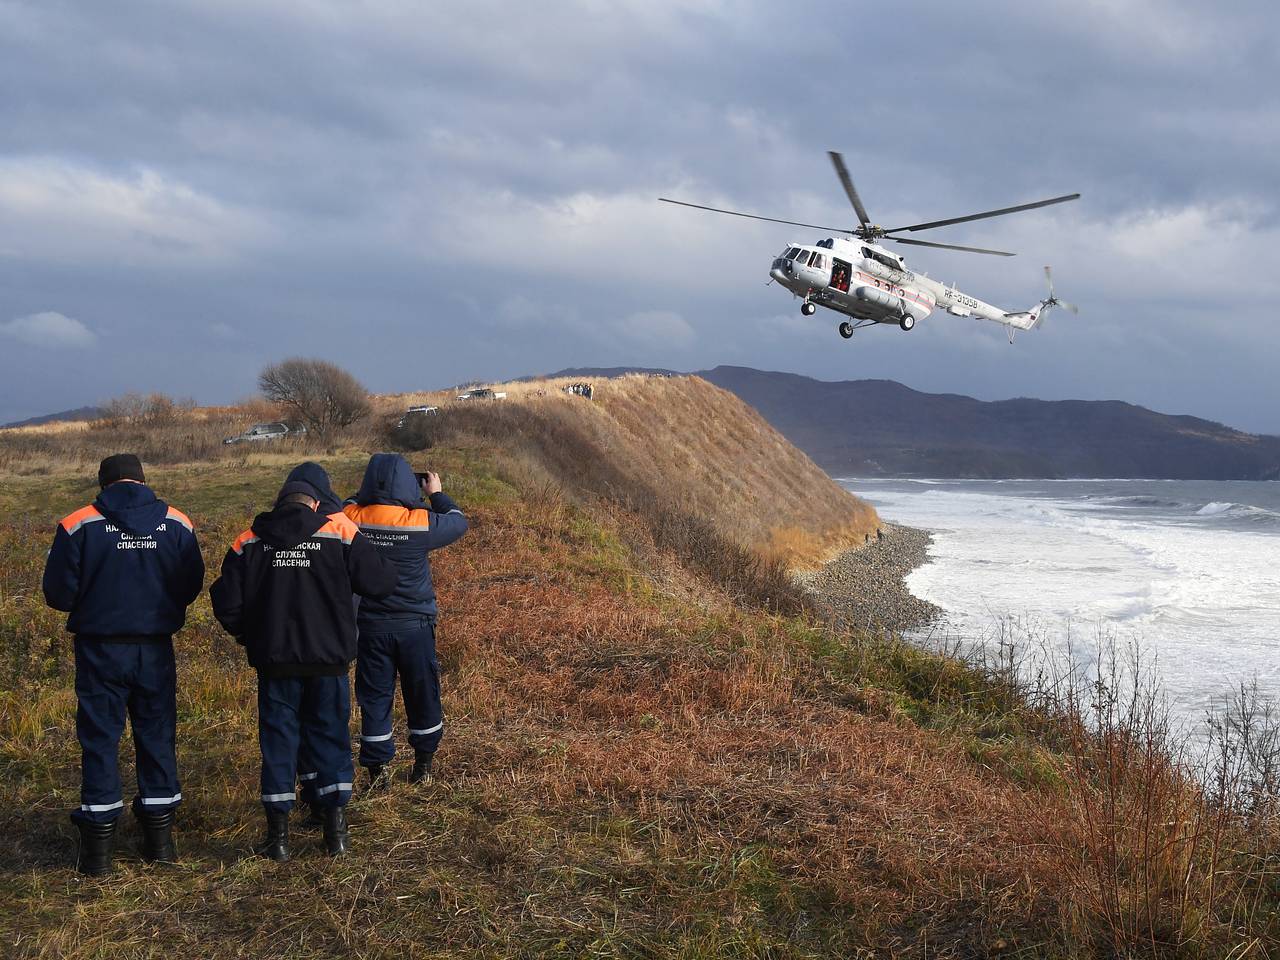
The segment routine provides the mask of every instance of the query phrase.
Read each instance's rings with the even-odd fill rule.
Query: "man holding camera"
[[[205,568],[190,519],[158,498],[147,485],[138,456],[120,453],[102,460],[98,474],[100,492],[94,502],[65,517],[57,527],[43,576],[43,594],[50,607],[69,613],[66,629],[75,636],[76,729],[82,752],[81,805],[71,815],[81,836],[76,867],[85,874],[102,875],[111,870],[115,829],[124,804],[118,766],[118,748],[127,715],[132,727],[136,756],[138,792],[132,809],[143,831],[143,858],[151,863],[177,860],[171,833],[176,809],[182,798],[176,764],[176,670],[172,637],[184,624],[186,609],[201,592]]]
[[[397,569],[397,584],[390,596],[361,602],[358,614],[359,640],[355,690],[361,711],[361,742],[359,762],[369,770],[371,786],[385,785],[385,769],[395,754],[392,714],[396,679],[399,674],[408,722],[408,739],[416,754],[409,780],[416,783],[431,775],[433,758],[444,731],[435,636],[438,607],[431,576],[429,553],[455,542],[468,530],[467,520],[455,503],[442,490],[440,479],[435,473],[415,474],[406,460],[397,454],[380,453],[370,458],[359,492],[344,506],[345,513]]]
[[[214,613],[227,631],[245,646],[249,662],[258,673],[258,718],[261,755],[261,794],[268,830],[256,852],[280,863],[289,859],[289,813],[295,803],[298,751],[305,738],[307,758],[314,764],[310,793],[323,812],[324,843],[331,856],[346,853],[348,838],[345,807],[351,795],[353,772],[349,735],[350,702],[348,667],[356,652],[356,623],[351,596],[386,597],[397,585],[396,571],[342,513],[326,515],[318,510],[325,493],[306,480],[291,480],[282,486],[273,510],[258,515],[227,552],[219,579],[210,587]]]

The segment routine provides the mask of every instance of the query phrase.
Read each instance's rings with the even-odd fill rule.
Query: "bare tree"
[[[370,410],[367,390],[354,376],[332,363],[317,359],[292,358],[265,367],[259,375],[259,388],[266,399],[286,407],[307,425],[309,431],[323,437],[333,429],[348,426],[365,417]]]

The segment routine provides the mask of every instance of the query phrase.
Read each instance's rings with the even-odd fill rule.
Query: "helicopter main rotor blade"
[[[830,232],[851,233],[852,231],[845,227],[835,227],[818,225],[768,217],[696,204],[660,197],[660,201],[702,210],[740,217],[770,222],[806,227]]]
[[[1009,257],[1017,255],[1010,252],[981,248],[925,241],[891,236],[886,238],[892,241],[904,244],[985,254]]]
[[[841,183],[863,227],[870,226],[870,218],[854,185],[843,158],[839,152],[829,150],[829,155]]]
[[[1035,202],[1008,207],[960,217],[906,226],[885,231],[886,235],[902,232],[912,232],[983,219],[996,217],[1075,200],[1081,197],[1079,193],[1071,194]]]

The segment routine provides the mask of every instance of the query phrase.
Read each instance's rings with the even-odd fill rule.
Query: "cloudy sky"
[[[377,391],[405,390],[590,365],[630,364],[695,369],[729,362],[837,379],[874,377],[981,397],[1118,398],[1280,434],[1278,200],[1280,14],[1268,3],[1143,0],[787,4],[626,0],[550,3],[269,0],[0,3],[0,421],[94,402],[130,390],[162,390],[216,403],[250,395],[263,363],[296,354],[340,361]],[[884,326],[842,342],[831,312],[804,319],[788,293],[766,285],[768,263],[789,239],[817,240],[816,232],[696,213],[655,202],[659,195],[820,223],[854,222],[824,151],[842,149],[875,221],[907,224],[1079,190],[1079,203],[931,233],[933,239],[1019,250],[1013,260],[903,248],[914,267],[1013,310],[1042,297],[1041,264],[1053,263],[1060,293],[1083,307],[1009,346],[1000,327],[941,315],[906,333]]]

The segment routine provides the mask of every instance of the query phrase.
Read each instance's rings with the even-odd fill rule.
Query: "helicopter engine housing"
[[[904,305],[901,298],[887,293],[880,289],[868,286],[859,286],[854,292],[854,296],[861,300],[900,314],[904,312]]]

